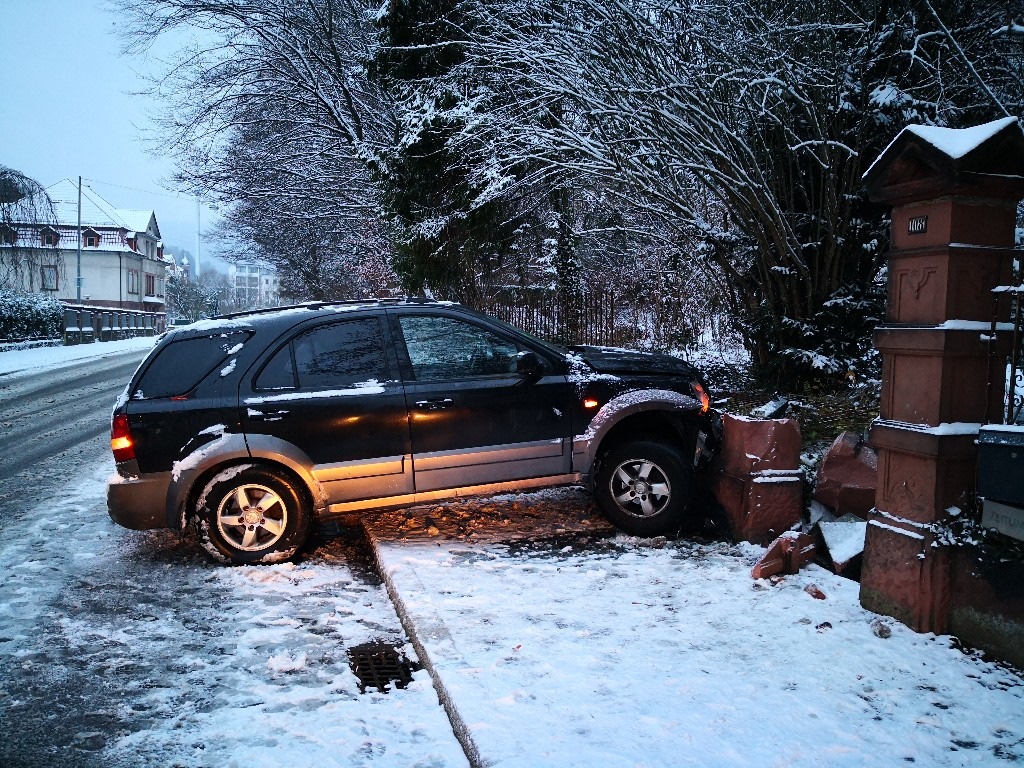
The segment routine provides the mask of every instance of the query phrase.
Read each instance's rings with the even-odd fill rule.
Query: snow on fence
[[[117,309],[107,307],[80,305],[67,305],[64,310],[64,345],[71,345],[96,341],[109,341],[129,338],[137,336],[152,336],[163,332],[166,327],[166,315],[162,313]]]

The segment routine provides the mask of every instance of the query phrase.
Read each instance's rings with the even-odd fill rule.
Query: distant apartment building
[[[29,215],[19,219],[17,204],[8,222],[0,225],[0,248],[8,249],[14,263],[31,267],[10,271],[9,278],[19,290],[45,292],[60,300],[73,303],[81,296],[82,302],[89,305],[158,312],[165,312],[166,263],[163,258],[160,230],[153,210],[117,209],[88,187],[82,185],[80,207],[78,184],[64,179],[46,190],[53,204],[53,217],[44,223]],[[78,286],[79,267],[79,219],[81,223],[80,291]]]
[[[276,306],[280,304],[280,280],[275,270],[270,266],[254,262],[238,262],[228,266],[228,281],[233,293],[233,304],[240,309]]]

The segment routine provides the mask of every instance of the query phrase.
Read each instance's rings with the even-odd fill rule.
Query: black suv
[[[225,316],[174,329],[161,337],[114,406],[111,440],[118,473],[108,482],[108,511],[114,522],[132,529],[196,527],[206,549],[221,561],[243,563],[275,562],[289,558],[302,546],[313,520],[472,495],[589,483],[603,512],[624,531],[644,537],[677,529],[695,494],[695,468],[704,456],[716,422],[701,377],[690,364],[669,356],[594,347],[559,348],[462,306],[434,301],[380,300],[314,304]]]

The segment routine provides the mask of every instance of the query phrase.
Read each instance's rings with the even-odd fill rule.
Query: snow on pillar
[[[993,287],[1009,283],[1014,245],[1016,204],[1024,195],[1024,135],[1016,118],[1007,118],[965,130],[910,126],[900,133],[864,175],[871,200],[892,204],[886,322],[875,331],[875,344],[884,358],[880,416],[871,427],[870,442],[878,452],[878,484],[866,540],[860,598],[865,608],[895,617],[918,631],[946,632],[949,609],[949,551],[936,541],[933,524],[945,522],[949,508],[960,504],[975,487],[978,430],[982,423],[1000,418],[1005,350],[993,350],[987,336],[994,311]]]

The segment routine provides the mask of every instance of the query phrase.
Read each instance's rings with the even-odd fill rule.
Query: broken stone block
[[[816,599],[821,600],[826,599],[826,595],[816,584],[810,584],[805,586],[804,591]],[[821,630],[823,625],[818,625],[818,629]],[[831,628],[831,625],[826,622],[829,625],[825,628]]]
[[[815,553],[815,543],[813,538],[805,533],[794,531],[787,531],[772,542],[765,554],[752,569],[752,578],[757,579],[767,578],[781,573],[788,574],[795,574],[807,563],[814,559]]]
[[[837,574],[856,580],[858,579],[866,535],[867,523],[854,515],[849,514],[833,521],[820,521],[816,527],[816,543],[818,547],[819,558],[823,564]]]
[[[838,436],[825,455],[819,469],[814,499],[831,508],[839,515],[853,514],[864,520],[874,505],[877,482],[877,453],[857,433],[847,431]]]
[[[722,426],[722,445],[717,464],[721,469],[736,476],[748,475],[766,470],[792,470],[800,467],[801,436],[798,422],[793,419],[778,419],[760,420],[724,414]]]
[[[712,476],[711,483],[712,492],[726,514],[733,539],[761,545],[772,540],[778,533],[792,528],[800,522],[803,496],[802,485],[802,473],[795,469],[790,475],[757,475],[737,476],[726,473],[718,473]]]
[[[829,508],[819,502],[812,500],[809,505],[808,510],[808,515],[809,521],[812,526],[823,520],[828,521],[834,520],[835,516]]]
[[[711,490],[728,517],[734,539],[760,544],[770,541],[781,532],[792,529],[800,521],[803,507],[802,490],[803,472],[800,468],[800,433],[798,423],[793,419],[771,420],[755,420],[726,414],[723,418],[722,450],[711,478]]]
[[[751,416],[756,419],[775,419],[780,417],[784,414],[788,404],[788,400],[783,397],[777,397],[770,401],[756,408],[751,411]]]

